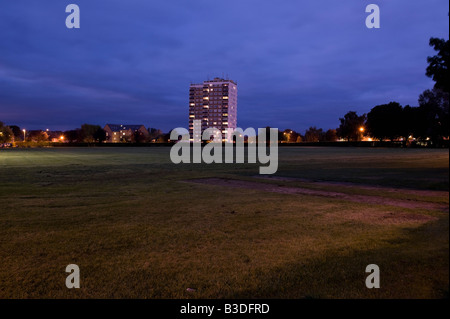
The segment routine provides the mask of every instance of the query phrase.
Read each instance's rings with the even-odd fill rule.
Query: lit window
[[[228,99],[228,96],[223,96],[223,99]]]

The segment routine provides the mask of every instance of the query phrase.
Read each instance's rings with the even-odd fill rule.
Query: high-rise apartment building
[[[194,132],[194,120],[201,120],[201,133],[208,128],[216,128],[220,130],[222,134],[222,140],[225,141],[227,131],[230,135],[237,127],[237,83],[231,80],[227,80],[220,78],[214,78],[214,80],[204,82],[200,84],[191,84],[189,94],[189,130],[191,141],[194,137],[201,140],[200,132]]]

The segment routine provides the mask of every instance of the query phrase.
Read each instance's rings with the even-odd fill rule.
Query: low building
[[[112,143],[127,142],[136,142],[136,136],[143,140],[147,139],[149,136],[148,130],[146,129],[144,125],[139,125],[117,124],[106,124],[104,128],[106,135],[106,142]]]

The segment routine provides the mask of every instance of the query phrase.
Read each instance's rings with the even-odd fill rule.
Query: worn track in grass
[[[327,197],[354,202],[378,205],[382,205],[393,206],[410,209],[422,209],[429,210],[448,211],[449,207],[443,204],[420,201],[421,200],[408,200],[394,199],[380,196],[358,195],[354,195],[332,191],[308,189],[299,187],[283,186],[260,182],[227,179],[215,178],[206,178],[202,179],[193,179],[186,182],[201,184],[238,188],[251,189],[277,193],[317,196]],[[423,192],[424,194],[429,195],[429,191],[413,190],[417,194]],[[387,191],[392,191],[392,188],[388,188]],[[376,188],[380,190],[384,188]]]

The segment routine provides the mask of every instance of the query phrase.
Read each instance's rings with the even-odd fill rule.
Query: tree
[[[300,134],[291,129],[287,129],[280,133],[279,135],[279,139],[280,141],[283,140],[288,143],[294,143],[298,142],[300,136],[300,141],[301,139]]]
[[[147,140],[146,136],[141,131],[137,130],[133,133],[132,138],[132,142],[139,143],[145,143]]]
[[[106,138],[106,134],[105,132],[99,125],[83,124],[79,133],[78,140],[84,142],[90,143],[97,142],[102,142],[107,139]]]
[[[65,130],[64,135],[69,142],[81,142],[80,135],[81,130],[77,129],[79,130],[72,130],[66,131]]]
[[[402,136],[403,126],[403,117],[402,107],[399,103],[395,102],[391,102],[389,103],[375,106],[367,115],[367,125],[368,133],[372,136],[376,138],[381,140],[388,139],[392,140],[401,136]]]
[[[150,137],[151,137],[153,138],[158,136],[164,133],[159,129],[154,128],[150,128],[148,129]]]
[[[15,125],[9,125],[9,126],[13,133],[15,141],[19,141],[23,139],[23,132],[20,128],[19,126]]]
[[[158,137],[157,142],[158,143],[167,143],[169,141],[170,137],[170,133],[165,133],[167,134],[163,134]]]
[[[33,130],[35,131],[30,131],[28,135],[28,140],[30,141],[39,143],[40,142],[44,142],[48,141],[49,137],[47,133],[41,130]]]
[[[93,136],[94,140],[101,143],[105,141],[106,139],[106,131],[102,128],[99,126],[96,127],[98,128],[94,131]]]
[[[0,143],[8,143],[12,141],[14,135],[12,130],[7,126],[5,126],[3,122],[0,122]]]
[[[361,132],[361,128],[365,127],[366,118],[366,114],[360,115],[359,117],[355,111],[350,111],[344,115],[344,117],[339,119],[341,123],[337,131],[339,137],[349,140],[360,140],[364,132]]]
[[[164,134],[163,133],[160,129],[153,128],[149,128],[148,130],[149,134],[149,140],[152,141],[157,141],[160,136]]]
[[[435,84],[434,88],[442,90],[448,93],[450,92],[450,81],[448,72],[450,57],[450,45],[449,40],[445,41],[444,39],[435,38],[431,37],[429,43],[430,46],[434,47],[434,50],[438,52],[437,55],[427,57],[427,61],[429,64],[426,70],[426,75],[434,80]]]
[[[422,128],[420,137],[428,137],[436,142],[444,137],[449,137],[449,93],[439,89],[434,88],[433,90],[425,90],[419,97],[419,103],[420,113],[424,127]]]
[[[318,129],[315,127],[310,127],[305,133],[305,141],[308,142],[318,142],[323,140],[324,138],[324,134],[322,128]]]
[[[325,134],[325,141],[330,142],[334,142],[338,140],[338,137],[336,129],[329,129]]]
[[[426,136],[426,124],[423,120],[424,116],[422,108],[416,107],[412,107],[407,105],[402,109],[402,114],[403,124],[401,129],[402,131],[402,136],[406,137],[413,136],[417,138]]]

